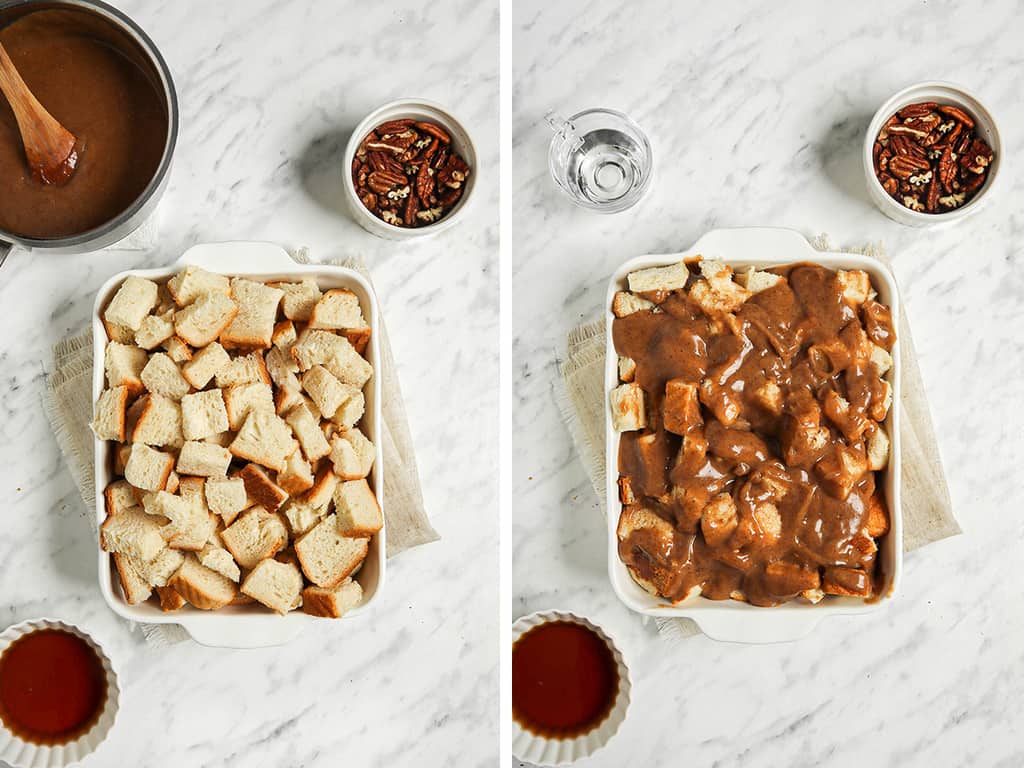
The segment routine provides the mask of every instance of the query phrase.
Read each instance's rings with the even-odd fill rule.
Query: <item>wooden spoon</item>
[[[68,182],[74,173],[78,160],[78,151],[75,137],[47,112],[31,92],[15,67],[4,47],[0,42],[0,89],[11,105],[21,133],[28,163],[34,177],[43,184],[63,185]]]

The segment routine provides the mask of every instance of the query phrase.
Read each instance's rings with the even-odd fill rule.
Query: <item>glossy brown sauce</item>
[[[563,621],[553,621],[536,626],[522,635],[512,647],[512,696],[513,718],[525,729],[547,738],[574,738],[600,725],[612,710],[618,693],[618,666],[606,642],[591,630],[580,624]]]
[[[888,308],[871,299],[858,306],[845,302],[835,272],[817,265],[803,264],[769,270],[787,280],[753,295],[732,315],[709,316],[684,290],[648,297],[660,306],[615,319],[612,333],[617,353],[636,361],[635,380],[646,394],[647,429],[621,434],[619,464],[624,520],[655,514],[655,525],[640,525],[623,538],[620,525],[619,555],[643,586],[672,601],[684,600],[697,586],[705,597],[716,600],[733,598],[768,607],[824,587],[824,593],[870,596],[882,576],[876,566],[877,542],[867,533],[869,512],[884,506],[873,471],[863,471],[866,441],[884,416],[885,387],[869,358],[872,342],[888,351],[896,340]],[[736,512],[719,523],[707,510],[724,496]],[[695,384],[701,400],[677,401],[670,393],[683,391]],[[840,396],[850,405],[842,414],[837,411]],[[765,405],[773,381],[776,399]]]
[[[169,120],[162,95],[140,67],[108,42],[98,38],[88,24],[96,24],[91,14],[63,11],[38,11],[22,17],[0,30],[0,38],[20,74],[39,101],[78,141],[79,155],[76,173],[65,186],[47,185],[34,178],[28,166],[17,123],[9,103],[0,97],[0,229],[18,235],[41,239],[62,237],[82,233],[104,224],[131,206],[154,177],[163,155]]]
[[[100,658],[86,642],[77,636],[64,631],[47,629],[33,632],[14,641],[0,656],[0,719],[8,729],[23,740],[43,744],[57,744],[71,742],[89,730],[99,719],[106,701],[106,677]]]

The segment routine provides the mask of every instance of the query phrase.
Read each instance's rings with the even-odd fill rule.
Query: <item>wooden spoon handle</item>
[[[29,89],[16,68],[2,43],[0,43],[0,89],[4,94],[11,105],[23,134],[31,120],[33,114],[41,112],[48,114]]]

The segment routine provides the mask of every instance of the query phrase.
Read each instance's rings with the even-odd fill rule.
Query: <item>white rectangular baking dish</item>
[[[321,289],[346,288],[357,294],[372,332],[366,355],[375,373],[364,390],[367,407],[360,427],[376,447],[376,459],[369,482],[384,510],[383,485],[380,356],[378,346],[379,317],[377,300],[369,283],[358,272],[338,266],[315,264],[298,264],[277,244],[254,242],[228,242],[193,246],[173,265],[165,268],[125,271],[110,278],[97,292],[92,321],[94,342],[93,403],[104,387],[104,342],[106,338],[101,313],[124,279],[132,275],[159,281],[168,279],[186,265],[194,265],[212,272],[256,279],[261,281],[315,279]],[[283,644],[297,636],[305,626],[319,619],[296,610],[282,617],[259,605],[230,606],[215,612],[203,611],[187,606],[175,612],[165,613],[151,602],[131,606],[124,598],[111,556],[97,547],[99,584],[105,600],[114,612],[131,621],[154,624],[173,623],[183,626],[197,642],[209,646],[251,648]],[[345,618],[365,612],[380,594],[385,578],[385,532],[383,528],[371,541],[368,555],[356,578],[363,588],[363,604],[347,613]],[[106,516],[103,491],[113,479],[113,443],[94,439],[94,458],[97,525],[101,524]]]
[[[688,250],[674,254],[641,256],[625,263],[611,276],[606,303],[606,350],[605,373],[607,530],[609,575],[616,595],[632,610],[651,617],[686,617],[695,621],[704,633],[716,640],[752,643],[785,642],[806,636],[825,616],[868,613],[880,609],[895,596],[902,569],[902,520],[900,494],[901,456],[900,444],[901,376],[899,338],[892,351],[893,365],[887,377],[893,389],[893,401],[885,425],[891,440],[890,462],[882,486],[890,512],[891,528],[880,549],[879,562],[888,581],[875,603],[848,597],[830,597],[817,605],[791,602],[769,609],[731,600],[713,601],[696,595],[674,605],[650,594],[635,583],[618,555],[616,529],[622,508],[617,488],[619,437],[613,426],[607,396],[618,383],[617,357],[612,336],[612,302],[615,292],[627,289],[626,275],[639,269],[665,265],[700,256],[721,260],[736,269],[752,265],[765,268],[800,262],[814,262],[832,269],[861,269],[868,273],[881,301],[891,308],[893,324],[898,328],[900,308],[898,290],[891,272],[878,260],[855,254],[816,251],[799,232],[774,228],[741,228],[709,231]]]

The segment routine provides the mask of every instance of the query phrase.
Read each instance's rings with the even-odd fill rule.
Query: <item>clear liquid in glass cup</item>
[[[625,114],[609,109],[592,109],[581,112],[566,120],[554,113],[547,114],[546,120],[555,133],[549,148],[549,169],[554,180],[578,205],[605,213],[614,213],[628,209],[641,199],[650,185],[652,173],[652,154],[650,144],[639,126]]]

